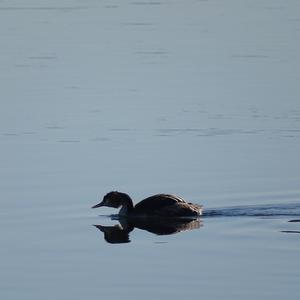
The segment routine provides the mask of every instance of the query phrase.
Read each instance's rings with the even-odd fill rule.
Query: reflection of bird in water
[[[93,225],[97,228],[104,233],[104,238],[107,242],[112,243],[126,243],[130,242],[129,234],[134,228],[138,228],[159,235],[168,235],[181,232],[200,228],[201,224],[200,219],[172,218],[164,218],[155,217],[151,218],[123,218],[119,219],[120,224],[112,226]]]
[[[114,226],[110,226],[94,225],[94,226],[104,233],[104,239],[109,243],[129,243],[130,241],[129,236],[129,232],[131,231],[125,230],[118,224]]]
[[[160,216],[161,217],[196,217],[202,215],[202,206],[186,202],[185,200],[177,196],[168,194],[160,194],[149,197],[143,200],[134,206],[131,198],[127,194],[114,191],[105,195],[103,199],[100,203],[93,206],[92,208],[98,208],[96,207],[106,206],[116,208],[121,208],[119,212],[119,216],[134,217]]]

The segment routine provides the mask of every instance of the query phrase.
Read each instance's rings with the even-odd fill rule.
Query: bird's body
[[[169,194],[158,194],[147,198],[143,200],[134,206],[131,198],[127,194],[114,191],[115,192],[111,192],[104,196],[102,202],[92,207],[93,208],[104,206],[112,207],[117,208],[121,207],[119,212],[119,216],[128,217],[192,217],[196,217],[202,215],[202,206],[186,202],[185,200],[177,196]]]

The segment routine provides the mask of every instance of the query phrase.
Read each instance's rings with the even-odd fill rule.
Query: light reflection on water
[[[100,299],[161,299],[205,298],[212,299],[269,299],[296,298],[299,294],[299,198],[300,109],[299,98],[299,3],[285,0],[284,5],[266,0],[242,1],[84,1],[66,0],[58,1],[0,1],[0,60],[1,98],[0,121],[0,228],[1,244],[0,299]],[[212,216],[206,216],[191,224],[147,224],[121,224],[116,220],[96,215],[89,208],[96,199],[113,189],[128,191],[136,200],[160,192],[177,194],[192,202],[202,204]],[[108,241],[132,241],[113,245],[104,240],[105,234]],[[114,212],[102,211],[106,216]]]

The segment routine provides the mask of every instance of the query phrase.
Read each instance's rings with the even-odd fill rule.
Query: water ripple
[[[240,217],[245,216],[270,217],[289,216],[300,216],[300,203],[295,203],[291,204],[261,205],[237,206],[229,207],[213,209],[208,209],[204,210],[204,217],[213,217],[217,216],[224,217],[231,217],[236,216]]]

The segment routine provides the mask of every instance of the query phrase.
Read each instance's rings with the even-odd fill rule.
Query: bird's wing
[[[136,213],[141,213],[145,212],[146,213],[152,211],[156,211],[161,209],[167,206],[171,206],[178,203],[186,203],[186,201],[179,197],[174,195],[166,194],[159,194],[152,196],[145,199],[135,205],[135,209]]]

